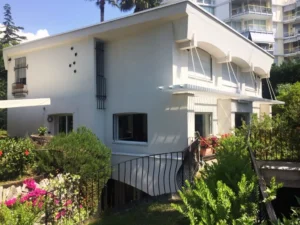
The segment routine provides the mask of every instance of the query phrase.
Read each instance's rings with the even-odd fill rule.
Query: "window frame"
[[[56,135],[61,133],[65,133],[64,132],[60,132],[60,119],[61,117],[65,117],[66,121],[65,119],[65,127],[64,129],[66,130],[65,134],[67,134],[73,131],[71,130],[74,130],[74,115],[70,113],[66,113],[62,114],[58,114],[50,115],[54,117],[54,134]],[[68,117],[72,116],[70,117],[72,117],[72,129],[69,131],[68,131],[70,126],[69,123]]]
[[[15,58],[15,65],[14,69],[15,75],[15,83],[19,83],[22,84],[27,85],[27,71],[28,67],[26,59],[26,56],[21,57]],[[20,78],[20,75],[25,75],[25,77]],[[21,73],[23,72],[24,74]]]
[[[237,81],[237,83],[234,76],[231,80],[232,81],[223,79],[224,78],[223,73],[223,65],[224,67],[225,65],[228,72],[227,63],[223,63],[221,64],[222,66],[221,71],[222,71],[222,85],[228,87],[238,88],[241,82],[242,81],[238,80],[240,72],[240,69],[238,65],[232,62],[230,62],[232,65],[233,69],[235,69],[234,66],[236,66],[236,75],[235,73]],[[228,74],[229,78],[231,78],[231,76],[233,76],[231,68],[230,67],[229,65],[229,70],[230,74]]]
[[[202,132],[204,133],[204,135],[200,133],[201,136],[203,137],[207,137],[212,134],[213,134],[213,112],[195,112],[195,127],[196,128],[196,116],[198,115],[202,115],[203,117],[203,127],[202,129],[206,132]],[[195,129],[195,133],[197,130]],[[207,122],[206,120],[207,118]],[[209,134],[206,134],[207,133]]]
[[[112,133],[113,131],[113,142],[115,143],[128,144],[143,145],[147,145],[148,143],[148,114],[146,113],[136,112],[132,112],[134,113],[117,113],[113,114],[113,128]],[[119,130],[119,120],[120,116],[129,116],[133,119],[131,119],[132,135],[132,140],[134,136],[134,115],[141,115],[146,116],[146,141],[130,140],[120,139]]]
[[[196,47],[196,48],[188,50],[188,76],[192,78],[200,79],[200,80],[212,82],[213,80],[213,62],[212,55],[210,54],[206,51],[198,47]],[[210,68],[209,72],[210,72],[209,76],[205,75],[201,73],[190,70],[190,65],[189,67],[190,61],[189,63],[190,59],[192,53],[193,54],[193,58],[196,57],[197,59],[197,56],[195,52],[193,51],[198,51],[198,50],[202,51],[210,56],[210,63],[209,61]]]

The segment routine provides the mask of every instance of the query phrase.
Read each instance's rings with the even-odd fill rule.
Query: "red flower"
[[[3,151],[1,149],[0,152],[0,158],[3,154]]]
[[[25,152],[26,157],[27,156],[29,155],[29,151],[27,149]]]

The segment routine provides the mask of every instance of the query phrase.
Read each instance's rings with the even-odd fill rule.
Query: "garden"
[[[42,144],[35,142],[29,138],[5,138],[0,140],[0,180],[2,187],[0,187],[0,224],[8,225],[57,224],[76,224],[87,219],[101,210],[98,206],[103,188],[111,174],[111,168],[110,164],[111,152],[91,131],[86,128],[82,127],[68,134],[61,134],[52,138],[49,142]],[[11,185],[11,180],[24,180],[21,184]],[[6,186],[11,186],[8,189],[2,188]],[[39,133],[43,132],[42,128]]]

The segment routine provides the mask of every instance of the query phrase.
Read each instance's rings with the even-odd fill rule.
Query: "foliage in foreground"
[[[34,151],[32,151],[34,146],[30,139],[19,139],[8,138],[0,140],[0,181],[17,178],[19,176],[24,174],[29,168],[33,166],[34,162]]]
[[[184,202],[184,206],[177,205],[173,205],[177,210],[189,218],[191,225],[200,225],[253,224],[256,218],[258,197],[257,182],[256,178],[252,170],[249,156],[243,136],[231,136],[222,140],[217,150],[217,159],[218,163],[214,163],[211,167],[206,166],[202,177],[195,180],[193,185],[187,184],[187,188],[185,188],[180,193],[181,198]]]
[[[49,149],[48,154],[45,150],[43,154],[39,154],[40,158],[39,169],[48,172],[55,172],[57,169],[60,172],[67,173],[76,174],[80,175],[82,179],[89,178],[94,178],[100,175],[101,177],[108,178],[110,174],[110,164],[111,152],[109,148],[102,143],[92,131],[84,127],[77,128],[77,130],[67,134],[60,134],[54,137],[46,147]],[[51,162],[55,164],[51,166]],[[41,168],[43,164],[45,166]]]

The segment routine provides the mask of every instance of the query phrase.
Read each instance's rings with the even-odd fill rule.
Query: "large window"
[[[222,64],[222,79],[223,85],[235,86],[236,88],[237,84],[238,74],[238,66],[234,63],[230,62],[232,63],[227,63]],[[229,65],[231,64],[231,66]],[[230,67],[232,66],[232,68]]]
[[[192,48],[194,49],[190,49],[188,53],[188,66],[189,74],[193,74],[203,78],[211,80],[212,78],[212,59],[210,54],[203,50],[199,48]]]
[[[147,142],[148,140],[148,135],[147,118],[147,114],[137,113],[133,114],[115,114],[113,119],[114,125],[114,140],[124,141],[141,142]]]
[[[19,58],[15,59],[15,66],[14,71],[15,69],[15,82],[21,84],[26,84],[26,71],[27,67],[26,62],[26,57],[21,57],[23,58]]]
[[[243,73],[243,77],[245,78],[245,83],[246,89],[255,90],[257,89],[257,77],[255,74],[253,77],[253,74],[248,72],[249,73]]]
[[[212,113],[202,113],[200,114],[196,114],[195,117],[195,131],[198,131],[202,137],[205,137],[210,135],[211,133],[212,135]]]

